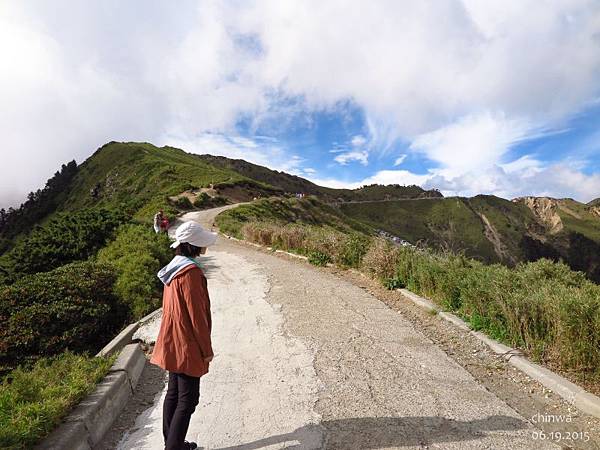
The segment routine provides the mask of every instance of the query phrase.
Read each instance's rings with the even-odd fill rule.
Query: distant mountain
[[[470,198],[453,197],[434,200],[403,200],[388,202],[349,203],[339,206],[347,216],[373,226],[413,243],[421,242],[426,245],[453,251],[464,251],[466,255],[489,263],[496,262],[512,265],[522,261],[534,260],[544,257],[556,260],[563,260],[576,270],[584,271],[593,279],[600,282],[600,216],[594,207],[568,199],[558,199],[531,197],[520,198],[510,201],[493,196],[480,195]]]
[[[600,197],[599,197],[587,203],[588,206],[600,206]]]
[[[319,196],[322,200],[331,202],[342,201],[370,201],[410,198],[443,197],[438,190],[425,190],[418,186],[386,185],[370,185],[355,189],[336,189],[319,186],[303,178],[283,172],[274,170],[239,159],[232,159],[224,157],[205,154],[197,157],[215,166],[225,169],[232,170],[244,176],[267,184],[288,193],[301,193]]]

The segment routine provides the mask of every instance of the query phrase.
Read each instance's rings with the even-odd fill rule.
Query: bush
[[[97,351],[114,336],[124,322],[125,313],[113,291],[116,278],[114,271],[110,266],[87,262],[78,262],[69,264],[49,272],[26,276],[10,286],[0,289],[0,366],[11,368],[18,363],[56,354],[68,349],[76,352]]]
[[[357,268],[360,267],[363,259],[366,254],[371,243],[371,239],[363,235],[353,233],[346,236],[342,243],[341,247],[339,250],[339,256],[338,258],[340,266]]]
[[[162,285],[156,274],[161,267],[169,262],[172,257],[172,253],[169,248],[170,241],[165,233],[156,233],[149,226],[129,224],[118,229],[116,238],[98,253],[98,261],[113,266],[118,276],[115,285],[115,292],[121,300],[128,308],[132,319],[137,320],[160,306]]]
[[[188,197],[184,196],[182,196],[173,201],[172,202],[172,203],[177,209],[182,210],[189,210],[193,209],[193,207],[192,203]]]
[[[405,285],[391,280],[395,279],[396,271],[400,256],[400,252],[399,248],[395,246],[388,240],[381,238],[375,238],[372,242],[365,255],[362,261],[362,269],[375,278],[379,280],[386,285],[398,285],[395,287],[405,287]]]
[[[204,209],[222,206],[227,204],[228,200],[221,196],[217,196],[213,197],[209,196],[206,192],[201,192],[196,198],[193,203],[193,206],[199,209]]]
[[[106,242],[112,235],[116,228],[127,220],[126,214],[120,212],[106,209],[86,209],[71,213],[60,213],[43,226],[35,226],[27,237],[19,241],[3,258],[9,277],[13,281],[23,275],[49,271],[68,263],[79,260],[84,260],[95,254]]]
[[[325,266],[329,263],[331,262],[331,257],[328,255],[319,251],[311,251],[308,255],[308,259],[309,263],[310,263],[317,266]]]
[[[82,399],[93,390],[98,382],[105,376],[115,358],[92,358],[74,355],[68,351],[56,357],[40,359],[31,369],[18,368],[11,372],[0,385],[0,449],[27,449],[31,448],[58,425],[63,417]]]

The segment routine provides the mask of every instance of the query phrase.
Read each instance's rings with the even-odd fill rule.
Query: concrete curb
[[[149,322],[162,313],[162,307],[159,308],[146,316],[145,316],[137,322],[138,326],[141,326]]]
[[[495,353],[503,357],[507,362],[554,392],[581,411],[592,416],[600,418],[600,397],[590,393],[561,376],[525,358],[520,350],[509,347],[488,337],[483,333],[472,330],[468,324],[455,315],[441,310],[438,306],[428,299],[419,296],[406,289],[396,289],[414,303],[430,311],[436,311],[440,317],[452,323],[456,326],[466,331],[485,344]]]
[[[131,324],[126,327],[114,338],[96,355],[97,357],[104,356],[110,356],[123,348],[123,347],[132,342],[133,336],[139,327],[145,324],[161,314],[163,308],[161,307],[136,322]]]
[[[126,345],[104,379],[97,385],[95,390],[82,401],[64,420],[62,424],[56,429],[40,444],[36,446],[36,450],[90,450],[100,442],[131,396],[146,363],[146,358],[139,345],[139,343]]]
[[[140,325],[139,322],[136,322],[131,324],[126,327],[114,338],[95,356],[99,357],[104,356],[109,356],[115,353],[120,350],[126,345],[130,343],[133,335]]]

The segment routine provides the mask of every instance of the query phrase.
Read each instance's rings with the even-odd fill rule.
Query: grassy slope
[[[484,214],[502,238],[504,244],[512,254],[520,255],[517,245],[525,231],[526,224],[534,220],[532,214],[523,206],[492,196],[479,196],[472,198],[448,198],[433,200],[405,200],[341,205],[341,209],[346,215],[396,235],[413,243],[424,241],[428,244],[457,251],[464,251],[469,256],[489,262],[500,260],[492,244],[485,236],[485,227],[479,214]]]
[[[188,189],[205,187],[212,183],[234,183],[249,180],[232,170],[215,167],[181,150],[168,147],[159,148],[147,143],[118,143],[112,142],[102,147],[91,157],[82,164],[62,209],[71,210],[97,205],[113,206],[124,205],[139,219],[149,220],[157,209],[166,206],[166,196],[178,194]],[[99,188],[99,194],[97,199],[92,198],[90,192],[97,184]]]
[[[412,200],[341,205],[341,209],[348,216],[389,232],[411,242],[425,241],[430,246],[464,252],[468,256],[487,262],[513,263],[547,257],[557,260],[562,259],[574,269],[586,272],[591,279],[600,282],[600,218],[589,211],[591,207],[569,199],[559,200],[558,212],[565,228],[556,235],[547,233],[528,207],[520,202],[512,202],[492,196],[481,195],[471,198],[449,198],[434,200]],[[490,233],[482,219],[483,215],[489,221],[501,246],[500,253],[488,237]],[[536,239],[542,235],[543,242]]]
[[[290,198],[274,198],[264,199],[226,211],[217,216],[217,224],[223,232],[239,237],[242,226],[246,223],[254,221],[263,221],[283,225],[290,223],[309,225],[315,225],[329,227],[339,231],[349,232],[354,231],[366,234],[373,234],[375,230],[368,225],[354,220],[346,216],[338,210],[327,205],[312,197],[307,197],[302,199]]]
[[[600,242],[600,217],[597,216],[590,212],[590,205],[583,204],[571,199],[562,199],[558,201],[558,213],[563,223],[565,231],[570,232],[577,232],[594,241]]]

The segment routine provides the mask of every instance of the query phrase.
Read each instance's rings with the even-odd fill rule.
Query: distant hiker
[[[170,225],[169,219],[165,216],[163,216],[161,223],[161,231],[164,231],[166,234],[168,231],[168,229]]]
[[[196,443],[184,441],[188,429],[191,416],[199,401],[200,378],[208,372],[213,356],[211,341],[211,315],[207,281],[201,268],[194,258],[206,252],[206,248],[215,242],[217,234],[205,230],[196,222],[185,222],[177,228],[175,235],[176,241],[170,246],[176,249],[176,255],[169,264],[158,271],[158,277],[164,283],[163,302],[163,314],[159,333],[150,362],[168,371],[169,375],[168,387],[163,406],[163,433],[166,450],[197,449]]]
[[[153,226],[156,233],[158,233],[161,231],[164,218],[164,214],[162,209],[154,215],[154,219]]]
[[[156,233],[158,233],[161,231],[163,216],[163,211],[161,210],[155,214],[153,220],[153,226]]]

